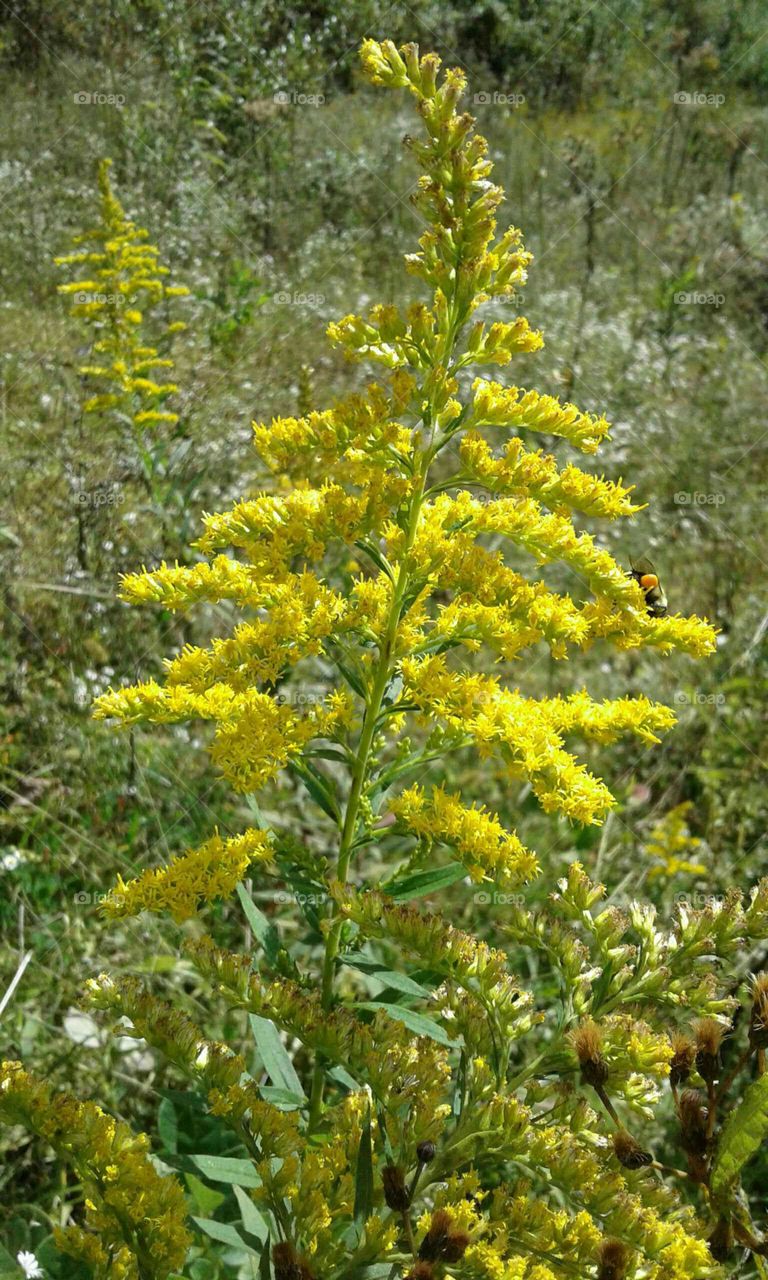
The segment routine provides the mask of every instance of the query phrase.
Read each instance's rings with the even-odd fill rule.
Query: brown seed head
[[[417,1158],[421,1164],[428,1164],[434,1159],[436,1152],[436,1147],[434,1143],[430,1141],[422,1141],[417,1145],[416,1150]]]
[[[685,1090],[680,1098],[679,1107],[679,1115],[681,1127],[681,1144],[688,1155],[703,1156],[707,1149],[707,1110],[703,1102],[703,1096],[698,1090]]]
[[[385,1202],[389,1208],[399,1212],[407,1210],[409,1206],[409,1199],[402,1170],[399,1166],[388,1165],[383,1168],[382,1177]]]
[[[614,1153],[622,1166],[631,1170],[635,1170],[652,1163],[653,1157],[651,1153],[642,1149],[635,1139],[625,1130],[618,1130],[613,1137]]]
[[[419,1251],[419,1258],[426,1261],[433,1262],[444,1258],[444,1251],[450,1236],[450,1231],[453,1219],[450,1213],[443,1208],[433,1213],[428,1230],[423,1239]]]
[[[721,1023],[713,1018],[704,1018],[697,1021],[694,1025],[694,1031],[696,1043],[696,1067],[703,1079],[709,1083],[718,1078],[720,1067],[720,1050],[725,1030]]]
[[[275,1280],[301,1280],[302,1272],[302,1265],[294,1247],[289,1242],[279,1242],[273,1246],[272,1254],[275,1276]]]
[[[434,1271],[431,1263],[424,1261],[417,1261],[412,1268],[406,1275],[405,1280],[433,1280],[434,1275]]]
[[[628,1249],[621,1240],[613,1238],[607,1238],[599,1245],[598,1256],[599,1267],[597,1280],[625,1280],[630,1262],[630,1254]]]
[[[469,1236],[463,1232],[457,1232],[450,1235],[447,1240],[443,1249],[442,1258],[446,1263],[455,1263],[461,1260],[470,1242]]]
[[[753,977],[752,984],[752,1005],[749,1030],[750,1044],[755,1049],[763,1049],[768,1048],[768,973],[762,972]]]
[[[696,1060],[696,1046],[689,1036],[676,1032],[671,1038],[671,1045],[673,1054],[670,1064],[670,1084],[676,1087],[685,1082],[689,1077]]]
[[[596,1087],[604,1085],[608,1077],[608,1068],[602,1053],[602,1038],[599,1026],[591,1019],[587,1019],[572,1033],[571,1040],[581,1068],[581,1077],[583,1082]]]

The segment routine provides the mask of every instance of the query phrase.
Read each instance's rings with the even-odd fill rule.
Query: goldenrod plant
[[[196,1217],[192,1254],[210,1240],[225,1245],[228,1273],[286,1280],[350,1280],[392,1275],[417,1280],[630,1280],[701,1280],[725,1276],[736,1245],[764,1272],[762,1236],[741,1187],[741,1173],[768,1123],[763,1071],[768,1001],[761,976],[747,994],[750,1027],[744,1052],[726,1069],[721,1043],[744,993],[749,954],[768,939],[768,885],[695,909],[681,902],[671,923],[640,902],[620,910],[574,861],[544,910],[525,906],[524,886],[540,874],[535,853],[494,813],[451,787],[451,761],[477,752],[513,787],[526,782],[544,811],[579,824],[599,824],[616,803],[608,787],[567,744],[573,738],[608,745],[627,733],[650,745],[675,722],[671,710],[642,696],[598,702],[579,687],[568,697],[531,698],[515,684],[515,659],[538,644],[563,661],[592,645],[706,656],[716,641],[707,621],[649,610],[647,589],[580,527],[581,517],[623,519],[642,509],[630,489],[525,444],[536,431],[590,456],[609,433],[605,418],[470,370],[499,367],[543,344],[525,318],[484,322],[482,304],[518,293],[532,261],[516,229],[495,233],[502,190],[492,182],[486,144],[461,106],[465,77],[414,46],[365,41],[361,60],[371,83],[411,92],[424,132],[407,143],[422,172],[414,202],[426,228],[406,268],[429,294],[403,311],[387,304],[330,325],[330,338],[353,359],[378,363],[380,379],[325,410],[255,425],[254,443],[273,480],[254,496],[205,519],[196,564],[165,564],[123,579],[125,601],[180,611],[204,601],[242,616],[228,635],[170,657],[165,676],[101,696],[96,715],[128,725],[211,721],[211,757],[236,791],[250,795],[292,776],[298,801],[240,833],[227,833],[115,887],[103,907],[112,920],[152,910],[184,923],[184,956],[218,1003],[248,1016],[249,1033],[233,1045],[207,1037],[179,1000],[161,1000],[138,979],[102,976],[89,982],[91,1002],[184,1075],[229,1137],[226,1159],[200,1152],[197,1168],[232,1190],[214,1219]],[[52,1101],[10,1063],[0,1082],[0,1116],[25,1120],[63,1155],[86,1160],[96,1191],[83,1229],[59,1242],[101,1276],[160,1280],[181,1269],[185,1238],[173,1175],[164,1197],[149,1174],[143,1211],[159,1238],[124,1200],[139,1171],[102,1157],[100,1120],[72,1153],[45,1124]],[[438,892],[452,884],[452,893],[503,892],[493,947],[437,913]],[[209,903],[237,893],[254,943],[242,952],[221,949],[200,923]],[[666,1114],[689,1162],[679,1170],[650,1150]],[[564,567],[573,595],[510,566],[515,561]],[[247,885],[286,897],[293,909],[263,914]],[[741,1104],[733,1086],[754,1074]]]
[[[180,389],[172,379],[173,361],[168,351],[175,335],[187,329],[184,321],[169,316],[173,300],[190,295],[188,287],[170,282],[170,269],[160,261],[159,249],[149,241],[149,232],[126,215],[110,180],[111,160],[103,159],[98,168],[98,220],[94,227],[74,237],[72,252],[56,257],[55,264],[74,269],[76,278],[57,287],[71,302],[71,314],[83,321],[88,341],[87,357],[76,367],[84,391],[80,408],[82,431],[93,438],[99,432],[114,444],[128,440],[144,486],[160,511],[168,506],[174,490],[166,484],[169,468],[169,435],[179,422],[179,415],[168,403]]]

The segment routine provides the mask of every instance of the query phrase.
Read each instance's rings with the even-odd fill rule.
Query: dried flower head
[[[603,1087],[608,1077],[608,1067],[602,1053],[602,1037],[599,1027],[591,1018],[581,1023],[572,1034],[571,1040],[580,1065],[582,1082],[597,1087]]]
[[[405,1182],[403,1170],[398,1166],[389,1164],[382,1170],[382,1177],[385,1201],[389,1208],[399,1212],[407,1210],[409,1206],[409,1198]]]
[[[717,1079],[720,1071],[720,1050],[726,1029],[717,1019],[710,1017],[699,1019],[694,1025],[694,1031],[696,1046],[696,1067],[703,1079],[709,1083]]]
[[[752,1006],[750,1016],[749,1032],[750,1042],[754,1049],[763,1049],[768,1048],[768,973],[761,972],[753,976],[752,983]]]
[[[618,1130],[613,1137],[614,1152],[621,1165],[628,1169],[634,1170],[649,1165],[654,1160],[651,1153],[643,1149],[631,1134],[625,1130]]]
[[[434,1262],[445,1258],[444,1252],[451,1234],[452,1216],[446,1209],[439,1209],[433,1213],[428,1230],[423,1239],[419,1251],[419,1257],[424,1261]]]
[[[630,1256],[629,1250],[623,1242],[614,1238],[608,1238],[602,1241],[598,1249],[598,1267],[597,1280],[625,1280],[629,1268]]]
[[[695,1064],[696,1058],[696,1046],[689,1036],[681,1033],[676,1033],[671,1037],[672,1055],[669,1077],[671,1085],[676,1088],[688,1079]]]

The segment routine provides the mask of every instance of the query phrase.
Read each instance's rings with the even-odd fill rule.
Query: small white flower
[[[17,848],[10,847],[0,853],[0,870],[6,871],[10,871],[14,870],[23,863],[26,859],[23,851]]]
[[[17,1255],[17,1261],[23,1272],[27,1280],[37,1280],[45,1275],[33,1253],[21,1250]]]

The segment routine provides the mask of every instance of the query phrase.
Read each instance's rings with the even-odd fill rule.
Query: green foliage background
[[[768,332],[768,255],[765,226],[766,17],[759,3],[525,3],[327,2],[305,5],[88,2],[78,7],[34,0],[2,8],[0,317],[1,343],[0,652],[0,991],[26,948],[34,955],[0,1026],[1,1050],[56,1080],[73,1081],[139,1125],[154,1126],[158,1089],[174,1087],[165,1069],[147,1075],[134,1055],[75,1014],[82,979],[108,961],[132,972],[184,972],[165,924],[143,920],[106,933],[97,905],[119,870],[125,875],[207,836],[213,823],[237,830],[244,818],[184,729],[120,739],[88,718],[91,698],[110,684],[158,672],[163,655],[214,626],[126,608],[113,598],[117,573],[180,552],[199,515],[260,484],[248,424],[347,391],[362,375],[328,350],[323,335],[328,320],[405,290],[400,257],[419,231],[408,197],[415,174],[399,143],[407,122],[402,103],[361,87],[355,53],[363,35],[417,40],[466,68],[509,207],[502,214],[522,227],[535,260],[522,309],[548,339],[543,354],[520,360],[514,379],[606,413],[615,429],[600,458],[608,474],[630,479],[651,507],[612,548],[620,557],[651,556],[675,611],[706,613],[722,631],[719,655],[707,664],[657,663],[629,654],[578,674],[597,697],[644,691],[676,705],[681,724],[658,750],[615,748],[597,761],[622,803],[601,832],[578,832],[540,817],[525,794],[505,794],[487,773],[473,785],[539,852],[546,872],[528,896],[544,896],[575,853],[621,897],[640,892],[664,905],[749,886],[768,870],[765,787],[766,689],[765,361]],[[62,277],[51,262],[94,217],[96,162],[111,155],[115,189],[193,296],[182,312],[189,327],[174,349],[182,419],[168,446],[168,479],[187,522],[170,548],[160,509],[146,498],[135,459],[108,436],[85,436],[78,427],[80,332],[55,290]],[[12,1251],[33,1245],[58,1190],[25,1140],[4,1153],[0,1236]],[[703,872],[651,876],[650,833],[669,810],[682,803]],[[574,678],[543,656],[529,662],[527,688],[553,694]],[[474,903],[471,923],[492,938],[504,903]],[[181,1137],[162,1129],[159,1144],[205,1145],[190,1116]],[[268,916],[301,914],[288,894],[259,904]],[[242,940],[242,919],[232,906],[220,909],[220,929]],[[470,764],[454,785],[473,787]]]

